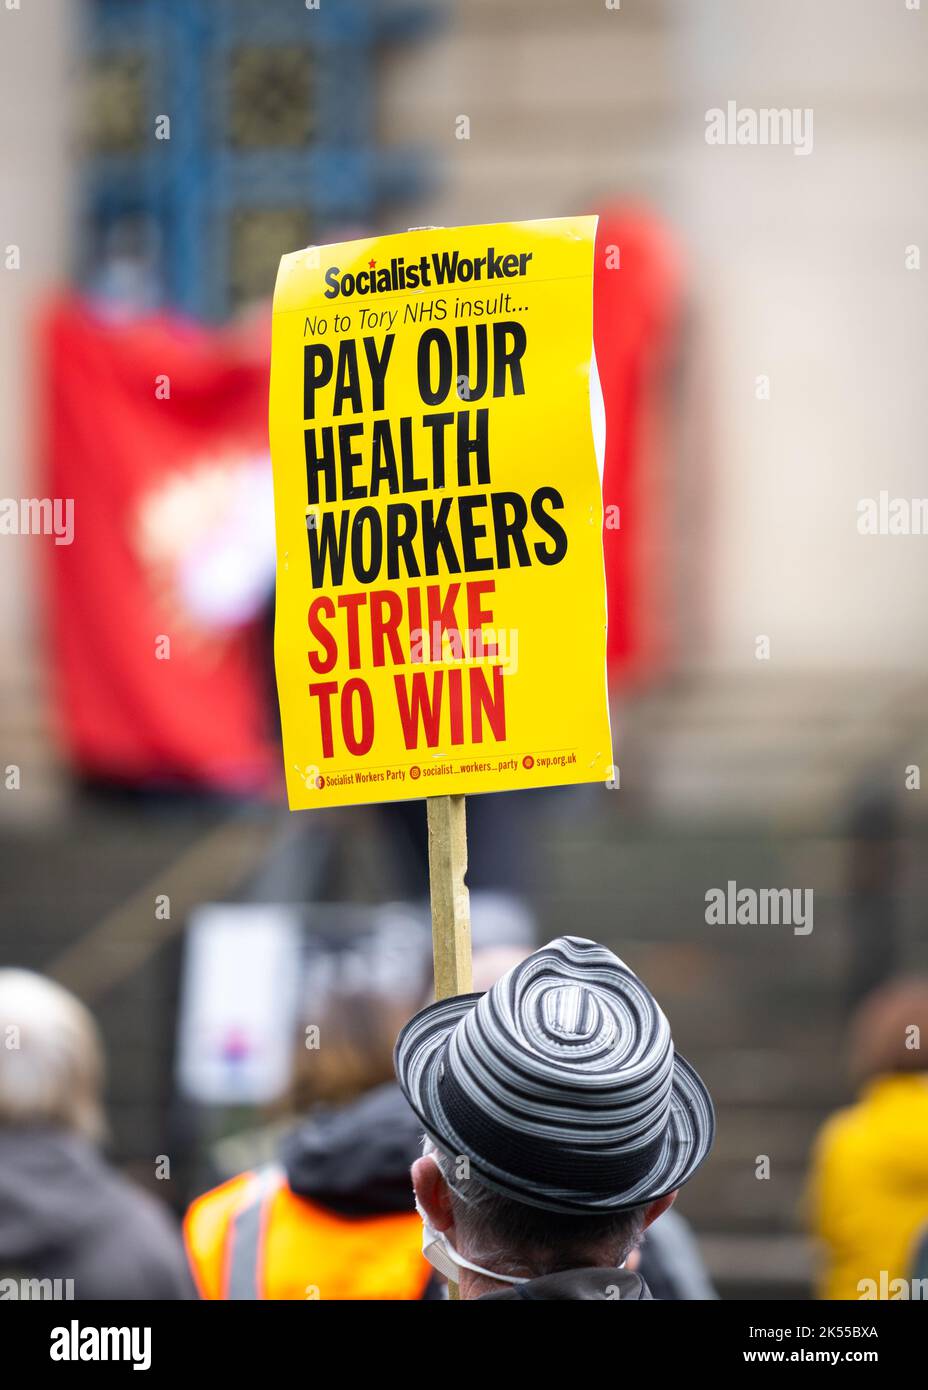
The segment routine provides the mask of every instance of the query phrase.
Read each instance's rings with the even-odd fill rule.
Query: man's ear
[[[672,1206],[677,1196],[677,1191],[674,1191],[654,1201],[645,1210],[642,1230],[647,1228]]]
[[[450,1193],[433,1156],[427,1155],[418,1159],[413,1163],[411,1172],[414,1191],[418,1201],[433,1227],[438,1231],[445,1232],[453,1227],[453,1214]]]

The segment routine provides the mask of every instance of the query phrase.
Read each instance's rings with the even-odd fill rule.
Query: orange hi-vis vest
[[[274,1165],[238,1176],[192,1202],[184,1221],[184,1238],[188,1256],[201,1297],[213,1300],[415,1300],[423,1297],[432,1270],[421,1254],[422,1226],[417,1213],[362,1217],[343,1217],[290,1190],[283,1170]]]

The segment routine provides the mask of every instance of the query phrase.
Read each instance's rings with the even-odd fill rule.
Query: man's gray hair
[[[98,1030],[90,1013],[80,1001],[61,986],[33,972],[19,969],[0,969],[0,1128],[50,1126],[63,1128],[97,1141],[104,1130],[102,1106],[103,1056]]]
[[[620,1266],[639,1240],[644,1228],[645,1205],[624,1211],[587,1216],[555,1212],[522,1203],[501,1194],[471,1175],[467,1156],[454,1157],[440,1150],[427,1135],[423,1142],[423,1154],[435,1162],[450,1193],[459,1253],[495,1272],[531,1276],[586,1266]]]

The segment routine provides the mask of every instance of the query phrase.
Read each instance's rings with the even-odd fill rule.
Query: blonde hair
[[[94,1141],[102,1137],[104,1125],[101,1097],[104,1069],[103,1052],[97,1027],[91,1014],[80,1001],[61,986],[36,973],[20,969],[0,969],[0,1128],[50,1126],[67,1129]]]

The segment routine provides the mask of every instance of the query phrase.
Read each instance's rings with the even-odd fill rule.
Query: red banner
[[[274,554],[270,467],[267,452],[267,342],[235,338],[160,317],[123,323],[105,321],[75,299],[55,305],[42,330],[43,485],[49,497],[73,500],[73,539],[49,547],[48,630],[58,721],[70,759],[83,773],[133,784],[192,785],[249,793],[268,787],[275,763],[270,738],[269,637],[260,627],[272,594]]]
[[[609,685],[616,690],[654,678],[667,668],[672,648],[671,597],[670,475],[667,443],[663,433],[670,398],[667,378],[678,330],[681,274],[676,248],[662,223],[650,213],[612,207],[599,214],[594,285],[594,338],[607,422],[604,480],[604,550],[607,580]]]

